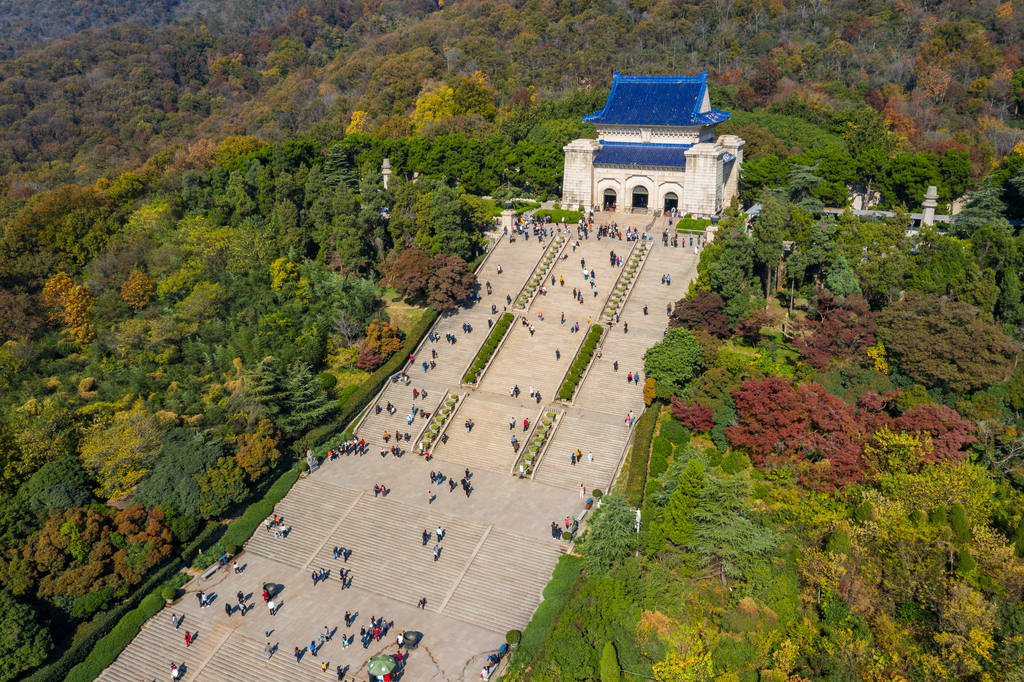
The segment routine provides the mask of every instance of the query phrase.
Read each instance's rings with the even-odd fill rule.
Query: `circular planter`
[[[539,447],[541,445],[542,445],[545,439],[542,437],[535,437],[534,440],[534,444]]]
[[[556,414],[552,412],[548,412],[547,411],[546,416],[550,418],[554,418],[556,415]]]

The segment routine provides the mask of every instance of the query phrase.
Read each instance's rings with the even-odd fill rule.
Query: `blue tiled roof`
[[[604,109],[598,112],[582,117],[585,121],[595,124],[603,124],[668,126],[709,125],[719,123],[729,118],[729,113],[712,108],[707,112],[701,114],[700,110],[707,88],[707,71],[695,77],[626,77],[615,71],[612,88]]]
[[[685,168],[685,152],[693,145],[641,144],[634,144],[606,142],[601,147],[594,159],[594,165],[632,166],[645,167],[668,167]]]

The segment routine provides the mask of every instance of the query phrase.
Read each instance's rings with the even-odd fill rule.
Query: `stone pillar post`
[[[716,215],[722,211],[724,194],[723,177],[723,163],[726,150],[717,144],[707,143],[697,143],[685,152],[686,166],[684,178],[683,195],[680,199],[680,210],[686,213],[706,215]]]
[[[934,225],[935,210],[937,206],[938,195],[936,186],[929,186],[924,196],[923,205],[923,210],[922,225]]]
[[[501,214],[499,228],[505,230],[506,228],[510,234],[514,228],[515,219],[517,215],[515,209],[508,208],[503,210]]]
[[[389,177],[392,171],[391,170],[389,158],[383,158],[382,168],[383,184],[384,189],[388,189]]]
[[[563,208],[571,208],[577,206],[582,206],[589,210],[594,201],[594,181],[593,160],[600,149],[600,145],[597,140],[585,139],[577,139],[562,148],[565,155],[561,202]]]
[[[735,157],[732,161],[724,164],[723,169],[724,180],[723,205],[728,206],[732,197],[738,195],[738,183],[743,156],[744,140],[734,135],[723,135],[718,138],[718,144]]]

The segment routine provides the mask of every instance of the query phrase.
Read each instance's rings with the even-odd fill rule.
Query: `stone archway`
[[[664,196],[664,212],[667,213],[672,210],[678,208],[678,197],[676,193],[672,192],[667,192]]]
[[[632,190],[631,196],[633,209],[647,209],[649,202],[649,193],[646,187],[642,185],[637,185]]]
[[[613,189],[609,188],[604,190],[602,200],[602,206],[605,211],[614,211],[617,203],[617,192]]]

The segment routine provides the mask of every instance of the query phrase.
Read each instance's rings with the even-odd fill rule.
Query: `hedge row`
[[[515,315],[511,313],[506,312],[499,319],[492,329],[488,337],[479,351],[471,367],[463,378],[463,382],[471,384],[476,382],[479,374],[484,368],[510,327]]]
[[[580,219],[583,217],[583,213],[579,211],[568,210],[564,209],[544,209],[536,211],[533,215],[538,221],[542,221],[547,216],[551,216],[552,223],[558,223],[565,222],[571,225],[578,224]]]
[[[339,436],[350,422],[355,419],[392,376],[401,370],[407,359],[414,351],[437,318],[438,313],[432,309],[428,309],[414,326],[407,334],[401,351],[393,356],[353,391],[343,405],[339,400],[339,407],[335,417],[332,421],[309,431],[299,442],[298,451],[303,454],[306,449],[318,447]]]
[[[585,340],[572,364],[568,373],[558,393],[558,397],[563,400],[571,400],[578,384],[590,361],[600,339],[603,330],[600,324],[593,324],[590,329]]]
[[[179,573],[182,563],[189,563],[202,545],[209,540],[220,526],[214,522],[209,522],[201,533],[183,548],[181,555],[170,560],[161,567],[141,586],[131,595],[112,609],[99,613],[88,623],[80,626],[72,644],[62,655],[53,662],[36,670],[33,674],[26,678],[23,682],[50,682],[64,678],[93,680],[102,668],[90,677],[68,677],[77,666],[91,659],[97,644],[149,595],[158,592],[164,584]],[[121,649],[131,640],[130,636]]]
[[[654,430],[659,409],[658,405],[654,405],[644,411],[637,421],[633,446],[629,461],[626,486],[626,495],[632,506],[638,507],[642,506],[649,465],[649,460]]]

